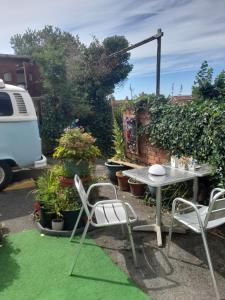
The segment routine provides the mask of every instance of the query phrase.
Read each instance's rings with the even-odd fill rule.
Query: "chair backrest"
[[[87,216],[90,217],[90,213],[87,205],[87,193],[86,193],[81,180],[78,175],[75,175],[74,179],[74,183],[75,185],[82,202],[82,204],[86,213]]]
[[[205,229],[211,223],[218,220],[221,226],[221,221],[224,221],[225,224],[225,189],[216,188],[211,192],[210,201],[207,214],[205,220],[204,225]]]

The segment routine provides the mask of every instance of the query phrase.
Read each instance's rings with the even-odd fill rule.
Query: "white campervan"
[[[12,178],[12,167],[34,167],[36,168],[43,167],[47,164],[46,157],[42,155],[41,144],[36,113],[32,100],[29,94],[25,89],[15,86],[4,84],[3,80],[0,79],[0,190],[4,189],[10,182]]]

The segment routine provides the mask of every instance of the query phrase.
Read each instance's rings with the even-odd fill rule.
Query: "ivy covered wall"
[[[138,113],[145,111],[150,115],[150,123],[139,127],[139,135],[143,135],[147,136],[150,144],[166,150],[171,154],[182,156],[191,156],[196,159],[201,163],[207,163],[213,166],[215,171],[214,176],[215,184],[220,184],[224,185],[225,177],[225,103],[210,100],[198,101],[191,101],[181,105],[173,104],[166,98],[162,96],[158,98],[154,95],[148,95],[144,94],[137,98],[132,105],[133,109]]]

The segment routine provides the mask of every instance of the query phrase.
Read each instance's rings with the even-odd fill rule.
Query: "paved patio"
[[[167,258],[166,254],[167,234],[163,236],[164,240],[164,244],[162,248],[157,247],[155,234],[147,232],[134,232],[134,238],[137,249],[137,254],[139,265],[138,269],[133,266],[131,251],[126,250],[127,244],[122,235],[120,228],[115,227],[108,229],[104,228],[93,231],[90,234],[105,250],[112,258],[114,262],[120,266],[124,271],[128,273],[132,280],[154,299],[180,299],[184,300],[188,299],[215,299],[215,297],[211,282],[201,237],[190,232],[184,235],[180,234],[174,234],[171,249],[171,254],[172,258]],[[13,233],[34,228],[32,216],[34,197],[32,191],[34,187],[31,179],[39,175],[40,171],[33,171],[25,170],[16,173],[14,177],[14,182],[8,190],[0,193],[0,219],[4,224],[4,230],[9,233]],[[225,227],[223,226],[219,232],[215,232],[208,234],[208,240],[219,289],[222,299],[225,299],[225,257],[224,253],[225,245]],[[133,197],[130,193],[118,191],[119,197],[128,202],[133,206],[139,218],[139,223],[148,223],[154,221],[154,208],[145,206],[142,201]],[[99,176],[105,176],[105,169],[102,163],[99,163],[96,168],[96,174]],[[164,223],[169,223],[169,214],[165,213],[163,215]],[[107,189],[103,196],[110,197],[111,192]]]

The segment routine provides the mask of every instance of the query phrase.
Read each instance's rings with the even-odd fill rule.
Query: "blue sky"
[[[0,37],[0,53],[13,53],[10,44],[10,37],[17,33],[22,33],[28,28],[39,29],[46,25],[53,25],[79,36],[81,41],[88,44],[94,35],[101,40],[108,36],[115,35],[125,35],[131,45],[156,33],[158,28],[162,28],[164,35],[162,39],[161,92],[167,95],[171,93],[172,84],[174,84],[174,94],[179,94],[181,83],[183,87],[183,94],[190,94],[192,86],[196,73],[205,59],[214,68],[215,74],[225,68],[225,0],[219,0],[100,0],[59,0],[45,0],[33,1],[27,0],[13,1],[1,0]],[[125,83],[117,88],[115,94],[118,100],[130,95],[130,84],[133,90],[133,94],[137,95],[141,92],[155,92],[155,75],[156,41],[135,49],[131,53],[131,62],[134,66],[133,70]]]

